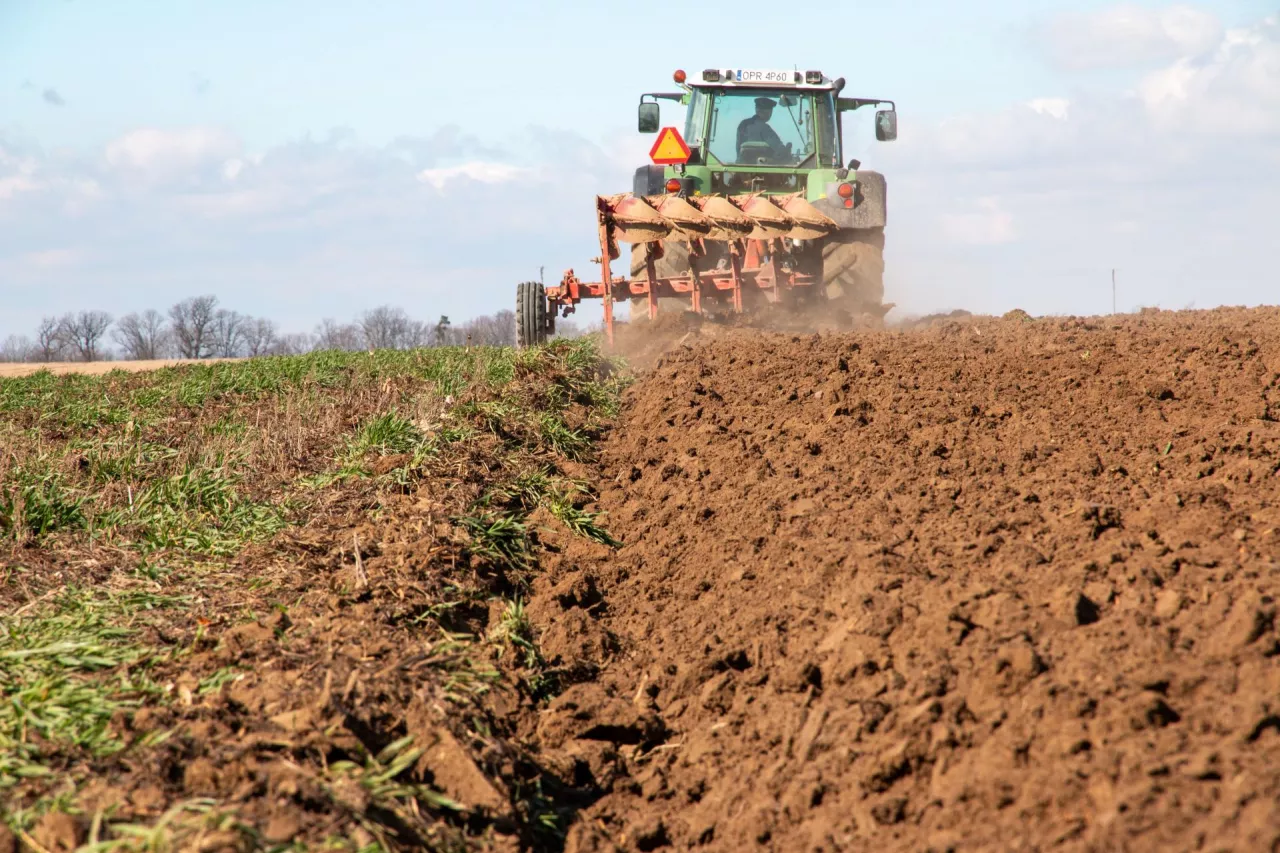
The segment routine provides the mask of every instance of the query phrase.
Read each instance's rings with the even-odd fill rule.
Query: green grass
[[[17,541],[29,535],[37,540],[54,531],[84,528],[87,523],[83,507],[89,496],[71,489],[64,475],[53,469],[50,459],[38,456],[28,460],[10,472],[6,482],[0,485],[0,534]]]
[[[377,416],[368,422],[360,431],[352,445],[352,452],[361,454],[374,451],[386,454],[410,453],[416,449],[423,440],[423,433],[412,421],[394,411],[390,411]]]
[[[623,381],[589,341],[558,341],[539,349],[460,348],[368,353],[324,353],[91,376],[39,374],[0,382],[0,596],[16,602],[0,620],[0,820],[25,831],[47,810],[74,811],[82,773],[126,749],[112,722],[136,709],[174,701],[151,677],[161,667],[187,666],[204,628],[191,641],[192,600],[216,590],[231,600],[222,613],[247,620],[276,608],[282,584],[265,562],[237,563],[245,553],[274,553],[280,531],[305,526],[329,505],[358,506],[363,524],[395,523],[393,496],[424,490],[445,503],[462,545],[433,569],[434,598],[415,602],[389,622],[425,650],[418,671],[436,687],[446,711],[485,742],[495,736],[476,709],[491,689],[510,676],[491,664],[492,642],[512,650],[524,671],[515,679],[539,701],[559,688],[545,664],[523,606],[539,557],[532,513],[542,509],[575,534],[616,547],[600,518],[584,509],[591,491],[560,472],[561,462],[588,459],[601,429],[616,412]],[[408,772],[420,755],[401,738],[385,750],[312,768],[325,791],[358,785],[375,806],[352,816],[378,849],[400,849],[386,834],[386,814],[420,828],[459,808]],[[255,830],[219,801],[196,799],[174,803],[158,820],[134,824],[95,814],[87,851],[175,850],[210,830],[235,834],[251,849],[266,846]],[[195,696],[210,702],[251,672],[227,661],[191,672]],[[533,835],[559,838],[565,824],[534,782],[521,797]],[[499,624],[485,638],[465,622],[491,598],[511,594]],[[324,849],[355,849],[349,823],[336,829]],[[146,750],[171,734],[159,730],[128,747]],[[449,498],[463,479],[477,500]],[[17,568],[24,553],[39,568]],[[95,584],[85,583],[83,567],[93,567]]]
[[[523,665],[528,668],[534,668],[542,665],[543,659],[535,638],[532,626],[525,612],[523,601],[518,598],[507,602],[505,610],[496,627],[491,634],[491,640],[515,650],[523,660]]]
[[[108,729],[112,717],[118,710],[133,708],[162,691],[146,677],[146,663],[167,651],[148,648],[138,643],[135,624],[148,611],[182,605],[181,599],[138,592],[119,595],[96,595],[86,590],[68,589],[47,604],[35,606],[26,612],[0,618],[0,794],[20,780],[53,775],[56,771],[45,764],[51,755],[69,751],[100,757],[116,752],[124,746]]]
[[[570,530],[577,535],[607,546],[615,548],[621,547],[623,543],[613,537],[601,523],[600,515],[582,510],[565,494],[557,492],[549,495],[546,499],[546,503],[551,513]]]
[[[487,512],[457,517],[454,521],[470,534],[469,550],[472,554],[485,558],[492,564],[519,572],[527,571],[531,566],[534,557],[528,528],[521,515],[513,513],[502,514]]]
[[[160,550],[178,550],[189,555],[232,556],[248,543],[267,539],[285,526],[285,511],[280,507],[247,499],[236,489],[240,476],[235,465],[218,460],[206,467],[195,467],[161,478],[142,488],[126,505],[116,507],[95,520],[100,536],[120,535],[145,554]]]

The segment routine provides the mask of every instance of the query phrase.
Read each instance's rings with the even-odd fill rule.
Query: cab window
[[[835,151],[834,107],[829,93],[798,92],[793,90],[747,89],[715,90],[711,112],[708,150],[721,163],[739,165],[801,166],[814,164],[820,149],[825,163]],[[758,112],[758,99],[764,98],[771,104],[770,108]],[[694,119],[691,114],[690,131],[694,132]],[[700,124],[695,135],[700,137],[702,129]],[[695,105],[702,100],[695,96]]]

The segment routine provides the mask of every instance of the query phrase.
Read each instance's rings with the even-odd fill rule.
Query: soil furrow
[[[1224,309],[1099,319],[951,318],[908,332],[800,336],[735,332],[691,337],[660,358],[628,392],[624,413],[604,446],[599,506],[624,546],[618,553],[564,537],[529,609],[547,659],[581,675],[542,711],[536,738],[545,755],[605,794],[581,814],[568,839],[569,850],[705,850],[1274,849],[1280,838],[1280,651],[1275,618],[1280,566],[1280,309]]]

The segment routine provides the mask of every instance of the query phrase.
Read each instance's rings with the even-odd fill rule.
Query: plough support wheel
[[[517,292],[516,320],[517,332],[517,345],[521,348],[536,346],[546,342],[548,335],[548,304],[544,286],[538,282],[523,282],[518,285]]]

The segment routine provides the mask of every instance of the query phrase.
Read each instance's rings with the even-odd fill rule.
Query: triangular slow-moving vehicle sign
[[[661,165],[685,164],[691,156],[691,151],[678,130],[674,127],[664,127],[660,132],[650,152],[650,156],[653,163]]]

